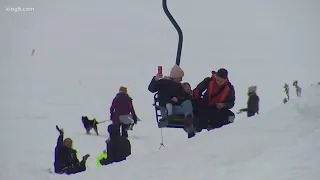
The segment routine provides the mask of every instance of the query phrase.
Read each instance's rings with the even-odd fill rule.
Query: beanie
[[[224,79],[227,79],[228,77],[228,71],[226,69],[222,68],[218,70],[216,74],[218,76]]]
[[[178,65],[174,65],[171,70],[170,73],[170,77],[173,78],[182,78],[184,76],[184,72]]]

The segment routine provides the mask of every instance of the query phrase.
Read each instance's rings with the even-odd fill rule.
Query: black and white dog
[[[99,136],[97,125],[98,123],[95,118],[92,120],[91,120],[86,116],[82,116],[82,122],[87,134],[90,134],[90,130],[93,129],[94,129],[94,130],[97,136],[98,134]]]

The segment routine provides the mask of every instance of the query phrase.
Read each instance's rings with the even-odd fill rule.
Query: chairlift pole
[[[180,65],[181,54],[182,48],[183,38],[183,34],[181,29],[175,20],[172,16],[167,7],[167,0],[163,0],[162,2],[163,8],[164,11],[167,16],[173,25],[176,29],[178,33],[179,37],[178,48],[177,50],[176,63],[179,67]]]

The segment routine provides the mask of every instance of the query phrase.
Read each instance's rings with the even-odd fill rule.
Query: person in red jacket
[[[119,92],[113,100],[112,104],[110,108],[110,119],[112,120],[113,124],[118,124],[120,129],[121,127],[121,132],[122,136],[128,137],[128,132],[129,127],[131,124],[133,118],[134,124],[137,124],[137,117],[133,106],[132,99],[127,93],[127,88],[122,86],[119,88]]]
[[[230,109],[234,107],[235,101],[235,91],[233,85],[229,82],[228,75],[228,70],[221,68],[216,72],[212,70],[212,76],[206,78],[200,83],[197,86],[193,91],[193,96],[197,104],[196,111],[196,115],[199,120],[198,126],[197,124],[199,130],[206,126],[208,130],[220,127],[233,121],[234,117],[234,113]],[[206,92],[203,94],[204,90]]]

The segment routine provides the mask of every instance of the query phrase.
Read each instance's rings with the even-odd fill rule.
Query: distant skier
[[[256,94],[257,86],[250,86],[248,89],[248,95],[247,108],[240,109],[238,113],[238,114],[243,112],[247,112],[247,117],[250,117],[255,115],[256,113],[259,114],[259,96]]]
[[[283,89],[284,87],[284,92],[286,93],[287,99],[288,100],[290,100],[289,91],[289,86],[286,82],[284,86]]]
[[[298,84],[298,82],[296,79],[293,83],[293,85],[296,89],[296,93],[297,97],[301,97],[301,88]]]
[[[121,133],[123,137],[128,137],[128,131],[132,123],[132,119],[134,122],[134,124],[137,124],[137,117],[133,106],[132,99],[127,93],[127,88],[123,86],[122,85],[119,89],[119,93],[117,93],[116,97],[113,99],[112,104],[110,108],[110,117],[113,123],[118,125],[121,129]]]
[[[77,151],[71,147],[73,142],[71,138],[67,138],[63,140],[64,133],[63,129],[60,129],[57,125],[56,128],[57,130],[60,134],[57,140],[57,144],[55,148],[55,152],[54,169],[55,173],[62,174],[66,174],[71,175],[69,174],[74,174],[85,171],[86,169],[86,164],[85,166],[86,161],[90,155],[86,154],[83,158],[81,162],[80,163],[77,157]]]

